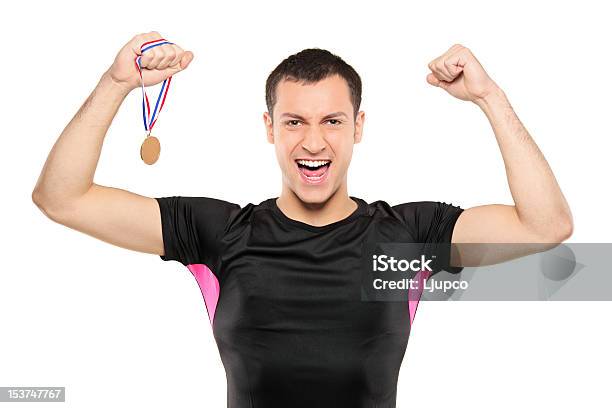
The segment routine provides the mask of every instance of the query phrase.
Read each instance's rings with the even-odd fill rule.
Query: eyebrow
[[[337,112],[331,113],[327,115],[322,118],[323,120],[332,118],[333,117],[337,117],[342,116],[348,119],[348,115],[343,112],[339,111]],[[300,115],[290,112],[286,112],[281,115],[281,118],[285,117],[289,117],[297,119],[304,121],[306,121],[306,119]]]

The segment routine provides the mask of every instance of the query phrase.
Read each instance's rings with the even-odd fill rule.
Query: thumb
[[[449,83],[445,81],[442,81],[437,78],[431,73],[427,75],[426,79],[429,84],[433,86],[439,87],[445,89],[448,87]]]
[[[165,77],[171,76],[181,71],[186,69],[193,59],[195,55],[190,51],[185,51],[182,56],[178,63],[163,70]]]
[[[182,70],[186,69],[189,64],[190,64],[194,57],[194,54],[190,51],[186,51],[183,56],[179,63],[180,69]]]

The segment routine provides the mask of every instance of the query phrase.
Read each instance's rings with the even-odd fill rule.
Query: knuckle
[[[148,57],[147,61],[151,63],[155,61],[156,57],[154,53],[153,52],[149,52],[151,53],[148,53]]]
[[[142,34],[137,34],[132,38],[131,42],[137,46],[140,47],[140,45],[146,41],[146,35],[141,33]]]

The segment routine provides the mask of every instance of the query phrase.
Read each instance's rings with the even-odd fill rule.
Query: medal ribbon
[[[144,82],[142,74],[142,69],[140,63],[142,54],[146,51],[154,47],[166,44],[174,44],[164,39],[159,39],[157,40],[150,41],[141,45],[141,54],[135,58],[135,64],[139,72],[143,97],[142,106],[142,112],[145,131],[147,132],[147,137],[150,136],[151,131],[156,122],[163,107],[165,101],[172,77],[171,76],[164,80],[152,113],[150,107],[149,100],[145,90]]]

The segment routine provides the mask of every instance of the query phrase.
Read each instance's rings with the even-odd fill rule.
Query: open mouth
[[[308,183],[313,184],[318,184],[323,182],[326,178],[331,164],[331,160],[312,160],[300,159],[296,161],[298,170],[301,175],[302,179]]]

